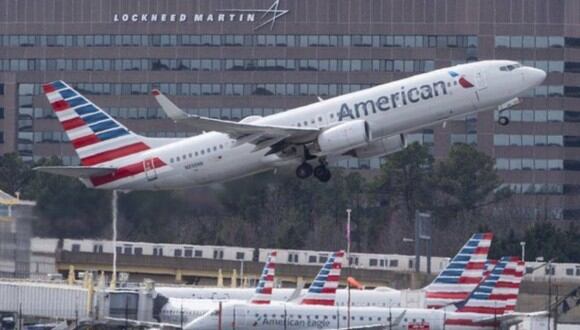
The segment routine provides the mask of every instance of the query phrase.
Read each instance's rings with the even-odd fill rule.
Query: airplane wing
[[[181,122],[203,131],[215,131],[227,134],[231,137],[239,140],[238,145],[244,143],[251,143],[257,146],[256,151],[284,141],[292,143],[307,143],[315,140],[321,131],[319,128],[298,127],[271,125],[264,125],[230,121],[210,118],[194,115],[190,115],[182,110],[158,90],[153,90],[153,94],[156,100],[169,118],[177,122]]]
[[[110,167],[95,167],[73,166],[43,166],[32,168],[36,171],[42,172],[77,178],[87,178],[96,175],[104,175],[109,174],[115,172],[118,168]]]
[[[112,324],[123,325],[127,324],[138,327],[158,328],[161,329],[181,329],[181,326],[168,323],[162,323],[145,321],[141,321],[121,318],[107,317],[105,319]]]
[[[521,323],[526,318],[532,316],[544,316],[549,314],[545,311],[540,312],[526,313],[520,313],[516,312],[502,315],[492,316],[486,318],[475,320],[474,321],[475,324],[482,325],[493,324],[497,322],[500,322],[502,326],[512,326]]]

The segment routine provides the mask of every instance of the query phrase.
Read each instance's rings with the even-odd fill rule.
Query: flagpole
[[[347,212],[347,258],[348,274],[350,277],[350,256],[351,234],[351,212],[352,210],[350,208],[346,210]],[[350,321],[351,315],[350,317],[351,301],[351,292],[350,283],[351,282],[347,281],[347,291],[348,295],[347,310],[347,329],[350,329]]]

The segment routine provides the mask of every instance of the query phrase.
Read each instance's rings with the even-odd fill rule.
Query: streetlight
[[[526,243],[525,241],[521,241],[520,243],[521,247],[521,260],[525,262],[525,249]]]

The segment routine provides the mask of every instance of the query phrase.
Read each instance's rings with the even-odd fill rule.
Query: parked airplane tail
[[[262,273],[254,294],[250,300],[250,303],[255,304],[270,304],[272,296],[272,291],[274,284],[275,269],[275,265],[277,253],[276,251],[272,251],[269,255],[267,259]]]
[[[486,267],[487,258],[493,235],[492,233],[477,233],[471,237],[447,266],[434,280],[431,284],[424,288],[427,308],[439,308],[466,299],[469,295],[481,281]]]
[[[522,279],[524,274],[524,262],[516,257],[503,257],[488,277],[482,281],[465,302],[458,304],[458,313],[472,313],[492,315],[501,315],[513,312],[516,304]]]
[[[307,292],[302,299],[301,304],[310,305],[329,305],[331,306],[335,304],[336,295],[336,291],[340,280],[340,276],[342,267],[342,263],[344,255],[344,251],[337,251],[330,256],[310,286]]]
[[[146,138],[132,132],[96,105],[63,81],[56,81],[43,85],[43,89],[57,117],[73,146],[83,166],[94,166],[125,157],[150,149],[152,147],[147,143]]]

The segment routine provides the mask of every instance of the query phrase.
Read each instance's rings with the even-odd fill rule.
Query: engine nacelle
[[[361,158],[368,158],[387,155],[392,154],[401,150],[405,148],[406,144],[404,135],[395,135],[397,136],[386,137],[372,142],[365,146],[354,149],[348,152],[348,154],[354,157]]]
[[[366,145],[371,139],[371,135],[368,123],[364,120],[352,120],[330,128],[320,134],[317,140],[317,144],[320,154],[337,154]]]

